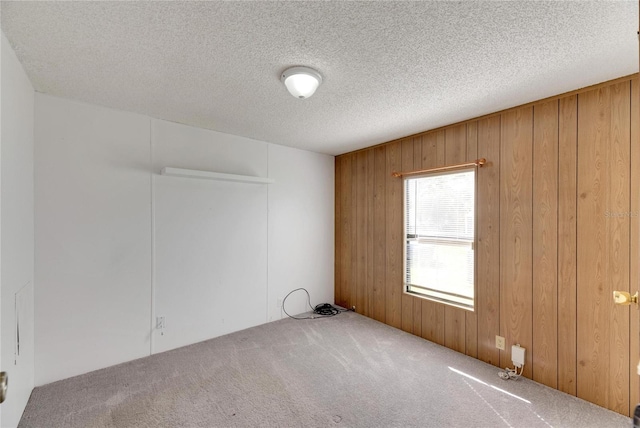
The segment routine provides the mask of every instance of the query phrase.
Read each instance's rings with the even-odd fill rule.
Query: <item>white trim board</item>
[[[192,178],[211,179],[209,180],[227,181],[260,184],[270,184],[275,183],[275,179],[251,176],[231,174],[213,172],[207,171],[186,169],[171,167],[164,167],[161,171],[161,175],[181,177]]]

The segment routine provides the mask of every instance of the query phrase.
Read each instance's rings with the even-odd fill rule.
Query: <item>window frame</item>
[[[403,242],[403,268],[402,272],[403,276],[402,282],[403,294],[453,307],[459,308],[471,312],[475,312],[477,304],[478,288],[478,282],[477,278],[478,266],[477,262],[478,256],[477,246],[478,238],[478,169],[476,165],[470,167],[466,166],[456,167],[443,171],[426,172],[403,177],[403,201],[402,214],[403,232],[402,236]],[[413,287],[426,288],[407,283],[407,223],[406,219],[407,213],[407,207],[406,192],[407,180],[444,175],[449,175],[469,171],[474,171],[474,209],[474,231],[471,246],[473,253],[473,304],[471,307],[457,302],[424,294],[409,291],[409,287]],[[456,293],[443,292],[438,290],[429,289],[438,294],[452,296]],[[445,241],[448,239],[439,239]]]

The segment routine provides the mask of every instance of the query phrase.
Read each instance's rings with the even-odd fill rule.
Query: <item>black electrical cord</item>
[[[287,294],[283,300],[282,305],[282,309],[287,316],[294,319],[299,320],[312,319],[330,317],[337,315],[342,312],[349,311],[346,309],[342,309],[334,306],[328,303],[323,303],[319,304],[314,307],[311,305],[309,292],[304,288],[299,288],[293,290]],[[291,315],[286,311],[285,306],[286,299],[293,293],[302,290],[307,294],[307,301],[309,308],[313,311],[313,315],[302,317],[296,317]]]

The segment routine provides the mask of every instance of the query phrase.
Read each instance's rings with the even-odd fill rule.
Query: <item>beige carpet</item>
[[[354,313],[348,312],[332,318],[300,321],[285,319],[186,347],[46,385],[34,390],[19,426],[24,427],[395,427],[630,427],[630,419],[526,379],[503,381],[497,375],[497,368]]]

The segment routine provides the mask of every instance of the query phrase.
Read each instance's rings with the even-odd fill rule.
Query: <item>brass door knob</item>
[[[614,291],[613,293],[614,303],[621,305],[629,305],[632,303],[638,304],[638,291],[633,296],[629,293],[624,291]]]
[[[7,373],[3,371],[4,372],[0,372],[0,403],[4,402],[6,398],[8,386],[8,375]]]

